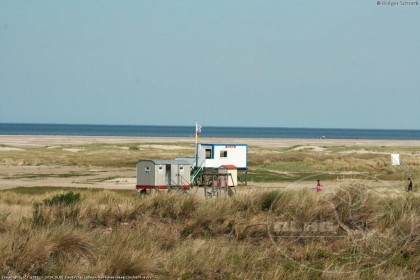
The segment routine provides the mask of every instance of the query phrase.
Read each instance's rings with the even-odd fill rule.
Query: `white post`
[[[198,167],[198,123],[196,120],[195,135],[195,166]]]
[[[196,145],[196,167],[199,167],[198,162],[198,138],[200,137],[201,131],[202,126],[196,121],[196,129],[195,133]]]

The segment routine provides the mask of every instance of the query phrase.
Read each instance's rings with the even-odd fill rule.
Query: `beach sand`
[[[38,147],[60,145],[78,145],[100,143],[110,144],[141,143],[195,143],[195,138],[191,137],[130,137],[108,136],[99,136],[95,137],[91,136],[30,136],[0,135],[0,145],[19,147]],[[303,145],[316,146],[369,146],[402,147],[420,147],[420,140],[373,140],[351,139],[295,139],[273,138],[204,138],[200,138],[200,143],[240,143],[247,144],[251,146],[270,147],[277,148]]]
[[[25,164],[25,158],[21,158],[18,163],[14,162],[8,164],[3,162],[0,166],[0,189],[41,186],[97,188],[112,189],[135,189],[136,180],[135,176],[135,166],[118,168],[114,167],[95,167],[77,166],[40,165],[35,166]],[[31,148],[57,149],[65,145],[71,145],[61,150],[64,157],[66,153],[77,153],[84,150],[78,148],[78,145],[95,144],[113,144],[117,145],[132,144],[149,144],[151,149],[156,149],[156,154],[164,150],[168,153],[175,148],[174,143],[184,143],[195,144],[195,138],[191,137],[180,138],[176,137],[113,137],[61,136],[15,136],[1,135],[0,140],[0,158],[7,152],[14,151],[24,151]],[[200,143],[243,143],[253,147],[274,148],[294,147],[295,152],[307,148],[322,154],[324,147],[339,146],[384,147],[420,147],[420,140],[373,140],[347,139],[279,139],[243,138],[200,138]],[[306,182],[299,182],[293,183],[287,182],[254,183],[242,189],[250,190],[255,187],[262,189],[309,188],[314,187]],[[119,149],[129,152],[127,147],[123,146]],[[192,156],[194,155],[193,148],[189,147]],[[70,176],[72,174],[81,174],[81,176]],[[70,174],[69,176],[62,176],[62,174]],[[325,182],[327,186],[329,182]]]

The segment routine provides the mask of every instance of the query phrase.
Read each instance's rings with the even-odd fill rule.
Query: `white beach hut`
[[[185,189],[190,189],[190,165],[188,162],[180,160],[141,160],[136,163],[137,178],[136,190],[159,189],[167,189],[175,187]]]
[[[210,168],[217,169],[221,166],[226,165],[234,165],[239,170],[247,170],[248,146],[247,144],[197,144],[197,154],[196,167]]]

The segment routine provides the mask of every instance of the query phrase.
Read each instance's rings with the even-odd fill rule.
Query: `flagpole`
[[[198,151],[197,153],[198,149],[198,134],[197,136],[198,130],[198,123],[196,120],[195,126],[196,124],[195,131],[195,166],[198,167]]]

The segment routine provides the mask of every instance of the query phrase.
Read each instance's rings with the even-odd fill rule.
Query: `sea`
[[[370,129],[345,129],[323,128],[298,128],[276,127],[237,127],[215,126],[202,126],[201,137],[242,138],[291,138],[312,139],[316,138],[327,139],[382,139],[405,140],[420,140],[420,130]],[[189,126],[170,126],[148,125],[93,125],[61,124],[48,124],[0,123],[0,135],[51,135],[74,136],[108,136],[149,137],[194,137],[195,133],[195,125]]]

